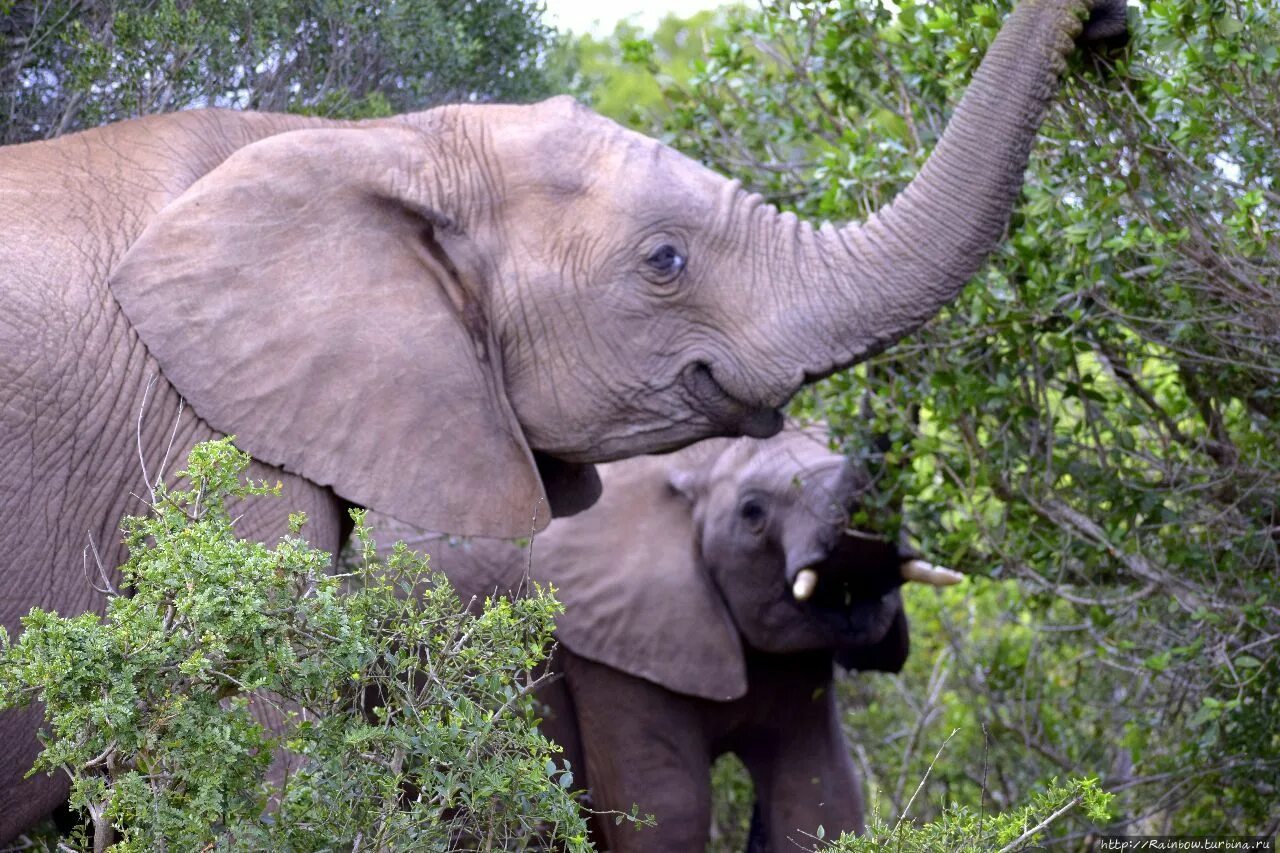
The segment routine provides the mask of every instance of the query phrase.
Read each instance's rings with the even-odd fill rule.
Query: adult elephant
[[[599,847],[621,851],[700,851],[706,847],[711,815],[710,765],[722,753],[738,754],[752,776],[757,796],[752,849],[780,851],[808,847],[820,827],[830,836],[864,827],[862,796],[833,694],[833,661],[850,669],[898,672],[908,655],[908,628],[898,587],[908,578],[942,585],[961,579],[872,534],[847,531],[847,519],[868,485],[862,469],[829,450],[822,431],[789,429],[770,439],[709,440],[667,456],[642,457],[600,467],[605,494],[596,505],[575,517],[556,520],[528,546],[483,539],[447,544],[381,519],[373,521],[380,543],[399,537],[432,556],[432,565],[455,579],[460,596],[475,597],[521,589],[528,579],[554,586],[566,609],[557,622],[558,645],[549,667],[558,677],[539,690],[546,732],[560,743],[595,811],[652,813],[657,826],[639,831],[605,817],[592,828]]]
[[[932,316],[978,268],[998,240],[1019,187],[1032,140],[1076,35],[1090,43],[1124,32],[1123,0],[1028,0],[1009,17],[928,164],[895,202],[863,223],[813,228],[650,139],[630,133],[563,98],[532,106],[455,106],[384,120],[348,124],[303,117],[210,111],[143,119],[0,151],[0,553],[5,563],[0,622],[12,632],[32,605],[69,613],[103,607],[84,564],[98,562],[107,581],[122,557],[117,523],[173,459],[196,441],[231,432],[261,463],[255,474],[285,481],[289,505],[309,511],[315,545],[336,548],[346,502],[365,505],[425,527],[488,535],[518,535],[591,502],[599,488],[589,463],[677,447],[709,435],[771,435],[780,425],[779,409],[799,387],[885,347]],[[38,748],[34,710],[0,718],[0,843],[45,812],[66,793],[58,778],[21,779]],[[245,531],[270,538],[283,521],[250,506]]]

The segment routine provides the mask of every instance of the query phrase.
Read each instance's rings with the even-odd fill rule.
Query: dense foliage
[[[199,106],[214,106],[311,113],[337,117],[366,117],[418,109],[445,101],[477,99],[531,100],[552,93],[558,78],[546,62],[555,32],[542,22],[539,0],[399,0],[381,3],[323,0],[0,0],[0,144],[43,138],[120,119]]]
[[[957,304],[912,338],[855,371],[829,380],[797,402],[797,414],[823,416],[864,449],[880,434],[894,441],[878,459],[887,505],[904,500],[903,519],[928,555],[980,577],[962,590],[910,592],[914,653],[905,677],[855,679],[849,733],[882,815],[900,815],[939,747],[955,729],[910,817],[933,818],[947,801],[972,809],[1009,807],[1054,776],[1096,774],[1116,796],[1117,826],[1133,831],[1273,832],[1280,775],[1280,595],[1280,194],[1280,7],[1253,0],[1143,3],[1130,50],[1102,72],[1082,75],[1079,59],[1043,130],[1005,243]],[[667,76],[661,130],[671,143],[815,220],[860,219],[893,197],[922,164],[1010,5],[969,0],[884,5],[870,0],[802,0],[733,15],[684,86]]]
[[[125,851],[227,849],[264,850],[438,850],[446,848],[523,849],[538,839],[584,850],[586,828],[569,791],[573,778],[536,728],[528,692],[560,606],[543,595],[494,602],[478,615],[469,614],[444,579],[401,544],[383,565],[376,560],[359,512],[355,536],[362,552],[352,575],[331,575],[331,558],[298,538],[306,519],[291,518],[294,533],[272,548],[237,539],[227,500],[269,494],[272,489],[239,481],[249,459],[224,440],[196,446],[183,473],[189,488],[157,491],[152,514],[125,522],[131,556],[120,572],[132,594],[110,596],[105,619],[90,613],[68,618],[34,609],[13,644],[0,632],[0,707],[39,699],[45,706],[49,729],[37,770],[71,774],[73,806],[92,816],[93,836],[63,843],[98,848],[115,837]]]
[[[663,106],[663,88],[653,74],[660,69],[669,83],[686,84],[694,72],[694,64],[709,46],[708,35],[724,30],[727,9],[698,12],[686,19],[668,14],[650,34],[628,21],[621,21],[608,36],[583,35],[572,40],[567,46],[571,61],[566,65],[577,74],[574,82],[579,95],[601,114],[646,129],[652,117]]]

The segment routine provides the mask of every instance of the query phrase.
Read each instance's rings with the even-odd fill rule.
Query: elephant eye
[[[678,277],[685,267],[686,259],[677,248],[669,244],[662,244],[653,250],[645,259],[645,263],[653,277],[659,283],[668,283]]]
[[[738,510],[740,518],[754,529],[758,530],[762,527],[766,517],[766,510],[762,503],[753,498],[747,498],[740,505]]]

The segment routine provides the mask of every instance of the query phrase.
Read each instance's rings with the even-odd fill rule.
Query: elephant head
[[[587,464],[674,449],[711,435],[770,437],[781,427],[780,409],[801,386],[867,357],[918,327],[955,296],[997,244],[1020,186],[1033,138],[1090,0],[1036,0],[1018,6],[992,46],[933,155],[898,199],[860,224],[811,226],[652,139],[632,133],[564,97],[531,106],[464,105],[358,124],[294,120],[291,129],[241,146],[158,211],[110,273],[112,291],[167,378],[211,427],[236,437],[255,456],[418,526],[482,535],[525,535],[549,521],[544,504],[566,513],[590,504],[599,488]],[[1121,0],[1101,0],[1086,37],[1112,34]]]
[[[827,650],[849,668],[899,671],[907,655],[908,632],[898,588],[908,579],[950,584],[960,576],[930,566],[877,535],[847,530],[849,515],[868,481],[858,466],[829,449],[824,431],[789,429],[770,439],[710,440],[666,456],[640,458],[601,467],[606,491],[598,504],[577,517],[559,520],[533,541],[532,577],[553,585],[565,606],[556,634],[570,651],[682,693],[721,701],[737,698],[747,690],[745,648],[778,654]]]

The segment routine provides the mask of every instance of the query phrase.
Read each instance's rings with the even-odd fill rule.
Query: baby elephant
[[[851,669],[899,671],[908,653],[908,629],[898,588],[906,578],[948,584],[960,576],[902,554],[896,544],[845,529],[850,512],[867,482],[860,469],[829,449],[823,433],[792,429],[766,440],[711,440],[667,456],[642,457],[600,467],[604,495],[594,508],[554,522],[527,549],[488,539],[432,548],[434,564],[462,584],[461,595],[485,594],[518,586],[525,574],[554,586],[566,609],[557,626],[559,646],[550,665],[563,676],[541,690],[545,730],[561,744],[595,810],[652,813],[657,826],[638,830],[607,815],[594,828],[599,847],[617,850],[702,851],[708,840],[711,804],[709,770],[717,755],[732,751],[742,760],[754,781],[757,803],[752,849],[781,851],[810,846],[820,825],[826,837],[863,828],[862,797],[832,691],[833,661]]]

